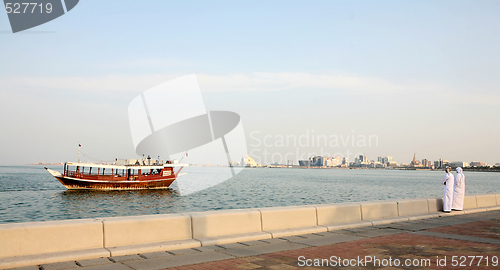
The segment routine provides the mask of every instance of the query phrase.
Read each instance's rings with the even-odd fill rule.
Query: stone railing
[[[424,198],[418,199],[316,205],[211,211],[180,214],[166,214],[142,216],[118,217],[78,220],[70,220],[5,224],[0,225],[0,269],[57,262],[171,250],[264,239],[367,226],[377,225],[403,221],[438,217],[448,215],[442,212],[442,198]],[[464,211],[455,211],[451,214],[459,214],[500,209],[500,194],[486,194],[465,196]]]

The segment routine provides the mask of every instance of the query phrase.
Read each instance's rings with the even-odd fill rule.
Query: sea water
[[[240,209],[249,208],[370,201],[377,200],[435,197],[442,196],[443,190],[442,180],[444,176],[443,171],[425,171],[369,169],[310,169],[288,168],[248,168],[223,183],[190,195],[183,196],[177,191],[175,181],[171,188],[164,190],[114,191],[67,190],[41,166],[0,166],[0,223],[92,218],[118,216],[148,215],[152,214],[194,212],[224,209]],[[500,173],[490,172],[466,172],[466,194],[500,193]],[[214,167],[186,167],[182,172],[187,174],[179,177],[199,178],[208,174],[215,174],[228,168]],[[48,166],[55,170],[62,171],[62,166]]]

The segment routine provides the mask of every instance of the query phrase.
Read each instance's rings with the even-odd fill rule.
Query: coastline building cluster
[[[329,156],[321,157],[323,156],[314,156],[307,160],[299,160],[299,166],[308,167],[314,166],[317,167],[348,167],[349,163],[348,158],[339,156],[335,157]]]
[[[426,159],[416,160],[416,153],[410,163],[399,163],[393,160],[393,156],[379,156],[376,160],[368,160],[367,155],[358,155],[351,163],[347,157],[339,156],[312,156],[306,160],[298,160],[298,164],[294,164],[293,160],[287,160],[285,164],[276,163],[263,165],[255,161],[248,153],[246,156],[241,157],[240,161],[230,162],[229,166],[238,167],[298,167],[331,168],[378,168],[401,169],[428,169],[432,170],[443,169],[447,166],[454,168],[459,167],[466,168],[469,170],[493,169],[500,172],[500,163],[496,163],[492,165],[479,161],[472,161],[469,163],[462,161],[449,161],[445,159],[440,159],[433,161]],[[190,166],[199,167],[227,167],[228,164],[223,165],[207,164],[190,164]],[[30,165],[63,165],[64,163],[40,163],[27,164]],[[176,160],[172,160],[173,164],[180,163]],[[106,163],[100,162],[96,164],[108,164]],[[115,162],[110,164],[119,164]]]
[[[428,169],[432,170],[437,169],[444,169],[446,166],[468,168],[487,168],[500,167],[500,163],[496,163],[495,165],[489,165],[486,163],[478,161],[473,161],[469,163],[462,161],[449,161],[445,159],[440,159],[433,161],[427,159],[417,160],[415,153],[413,159],[408,163],[399,163],[393,160],[393,157],[389,156],[379,156],[376,161],[374,160],[368,160],[367,155],[360,155],[355,158],[353,162],[349,162],[347,158],[339,156],[335,157],[323,156],[313,156],[306,160],[299,160],[299,166],[304,167],[318,167],[331,168],[335,167],[342,168],[389,168],[412,169]]]
[[[230,162],[231,166],[238,167],[262,167],[262,164],[256,162],[250,155],[245,155],[247,156],[242,157],[240,161],[241,162]]]
[[[469,163],[461,161],[455,161],[451,162],[445,159],[439,159],[435,161],[425,159],[417,160],[415,153],[413,159],[408,163],[399,163],[395,161],[392,156],[380,156],[375,160],[368,160],[367,155],[358,155],[351,163],[347,157],[337,156],[312,156],[306,160],[298,160],[298,164],[294,164],[293,160],[287,160],[285,164],[280,164],[276,162],[272,164],[262,164],[258,163],[249,155],[243,156],[240,161],[230,162],[229,166],[238,167],[243,167],[258,168],[262,167],[283,168],[301,167],[310,168],[352,168],[383,169],[402,169],[437,170],[444,169],[446,166],[467,168],[469,170],[487,170],[489,169],[500,170],[500,162],[493,165],[478,161],[473,161]],[[229,165],[197,164],[189,164],[193,166],[227,167]]]

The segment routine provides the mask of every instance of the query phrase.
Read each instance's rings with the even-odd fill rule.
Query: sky
[[[13,34],[5,11],[0,14],[0,165],[18,165],[39,162],[76,161],[79,142],[86,157],[98,160],[113,160],[117,158],[137,158],[131,136],[127,111],[129,103],[143,92],[161,83],[190,74],[196,74],[206,109],[232,111],[240,115],[246,137],[249,154],[259,162],[270,163],[306,159],[311,155],[345,155],[353,162],[355,154],[364,154],[375,160],[380,156],[393,156],[395,161],[409,163],[415,153],[418,159],[461,161],[482,161],[491,164],[500,162],[500,51],[500,1],[163,1],[104,1],[84,0],[63,16],[37,27]]]

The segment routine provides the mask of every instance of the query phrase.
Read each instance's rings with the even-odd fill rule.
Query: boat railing
[[[73,177],[77,177],[81,175],[81,174],[74,171],[66,171],[66,176]]]

